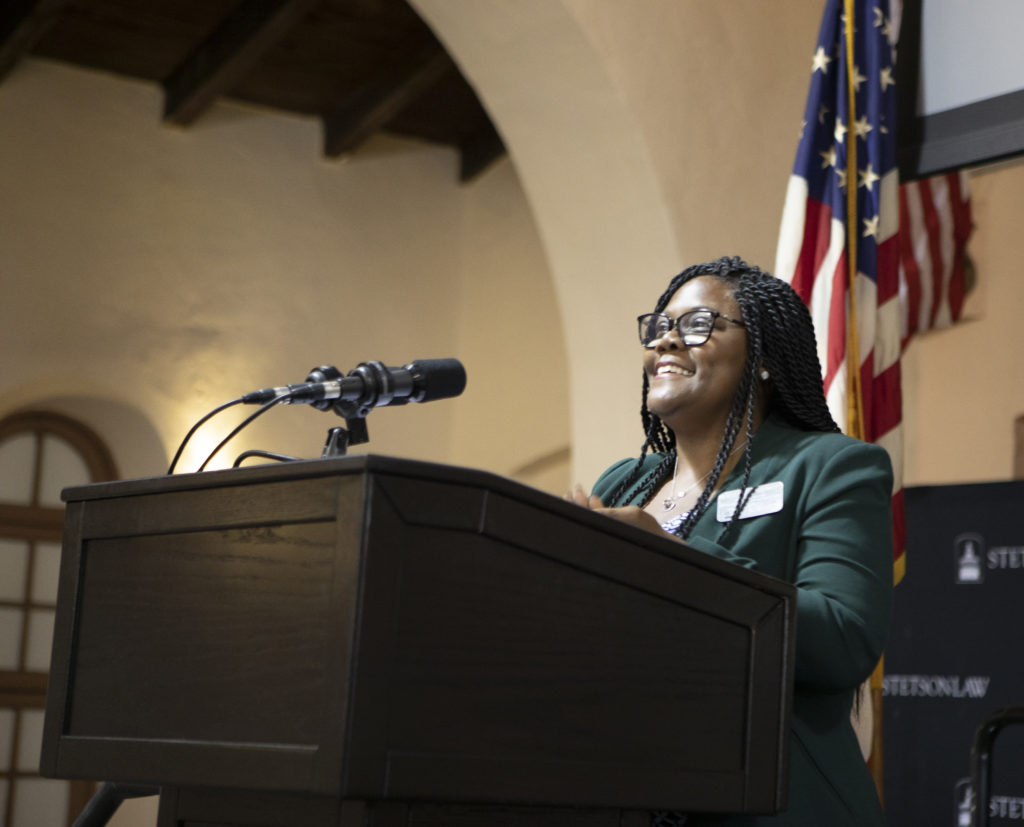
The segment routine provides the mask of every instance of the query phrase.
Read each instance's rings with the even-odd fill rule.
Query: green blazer
[[[788,581],[797,587],[797,634],[788,809],[774,817],[717,817],[692,815],[685,824],[774,825],[885,825],[871,776],[863,760],[849,717],[856,688],[867,678],[880,658],[890,618],[893,576],[891,523],[892,469],[885,449],[839,434],[800,431],[771,416],[760,427],[753,441],[750,486],[759,486],[760,501],[751,501],[734,525],[722,536],[728,514],[718,509],[741,487],[743,462],[730,474],[686,542],[692,548]],[[599,478],[592,491],[604,500],[627,477],[636,463],[635,457],[615,464]],[[610,505],[642,505],[639,492],[632,490]],[[655,454],[644,458],[644,471],[651,469],[664,457]]]

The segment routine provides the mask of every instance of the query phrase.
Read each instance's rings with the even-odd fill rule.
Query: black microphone
[[[366,411],[373,407],[429,401],[457,396],[463,392],[466,384],[465,368],[456,358],[418,360],[401,367],[388,367],[377,361],[363,362],[343,377],[336,367],[324,366],[312,369],[305,383],[262,389],[244,395],[241,400],[247,404],[264,404],[278,399],[285,404],[311,404],[322,410],[329,410],[337,403],[350,403],[360,410]]]

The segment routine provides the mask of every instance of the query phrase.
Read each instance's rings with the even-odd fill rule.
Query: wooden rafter
[[[489,119],[485,117],[481,117],[476,129],[470,134],[464,138],[460,145],[460,182],[467,183],[503,156],[507,150],[499,134]]]
[[[32,48],[39,39],[56,20],[60,11],[68,4],[69,0],[7,0],[0,4],[0,80],[4,77]]]
[[[441,47],[436,47],[404,73],[394,75],[388,80],[354,95],[340,106],[323,117],[325,140],[324,152],[327,156],[335,157],[354,150],[374,133],[381,129],[426,90],[456,68]]]
[[[268,50],[274,46],[320,0],[244,0],[237,9],[164,80],[165,100],[164,119],[180,125],[191,124],[220,96],[235,86]]]

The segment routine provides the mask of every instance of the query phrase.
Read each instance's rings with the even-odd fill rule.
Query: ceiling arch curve
[[[473,85],[502,136],[526,193],[552,272],[567,340],[575,477],[589,482],[610,458],[635,452],[640,440],[636,411],[639,398],[638,359],[626,308],[649,304],[649,291],[632,274],[672,271],[679,259],[677,244],[642,131],[599,53],[564,0],[411,0]],[[609,382],[627,391],[608,394]]]

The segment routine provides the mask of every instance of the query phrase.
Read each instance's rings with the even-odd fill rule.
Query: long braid
[[[760,316],[758,327],[762,342],[761,360],[771,377],[770,408],[784,417],[793,425],[804,430],[834,432],[840,431],[829,412],[825,398],[812,322],[808,308],[794,291],[785,282],[762,272],[750,272],[740,280],[734,294],[745,315],[756,305]]]
[[[744,471],[737,503],[733,513],[719,535],[718,542],[722,543],[729,530],[740,516],[753,493],[753,489],[748,488],[753,462],[753,445],[755,436],[754,417],[756,398],[756,379],[757,367],[761,362],[762,346],[760,325],[756,323],[753,326],[753,333],[748,333],[748,357],[745,364],[744,381],[749,381],[749,388],[745,395],[746,405],[744,416],[745,441],[744,456]],[[757,318],[757,311],[751,308],[751,318]],[[745,320],[747,310],[743,310]]]
[[[691,266],[674,277],[656,304],[654,312],[662,312],[679,288],[691,279],[709,275],[729,284],[741,309],[747,335],[747,354],[743,373],[727,418],[716,461],[697,501],[675,533],[685,540],[706,510],[741,430],[746,438],[743,461],[744,471],[737,507],[718,539],[725,537],[754,492],[749,489],[755,434],[753,419],[758,388],[758,373],[763,365],[770,375],[766,408],[802,430],[836,432],[840,430],[827,410],[810,312],[789,285],[736,257],[724,257],[712,262]],[[669,476],[675,460],[675,433],[647,408],[648,378],[643,374],[641,418],[646,439],[633,469],[608,497],[609,506],[635,499],[646,503]],[[645,455],[652,450],[665,456],[647,475],[641,472]]]

